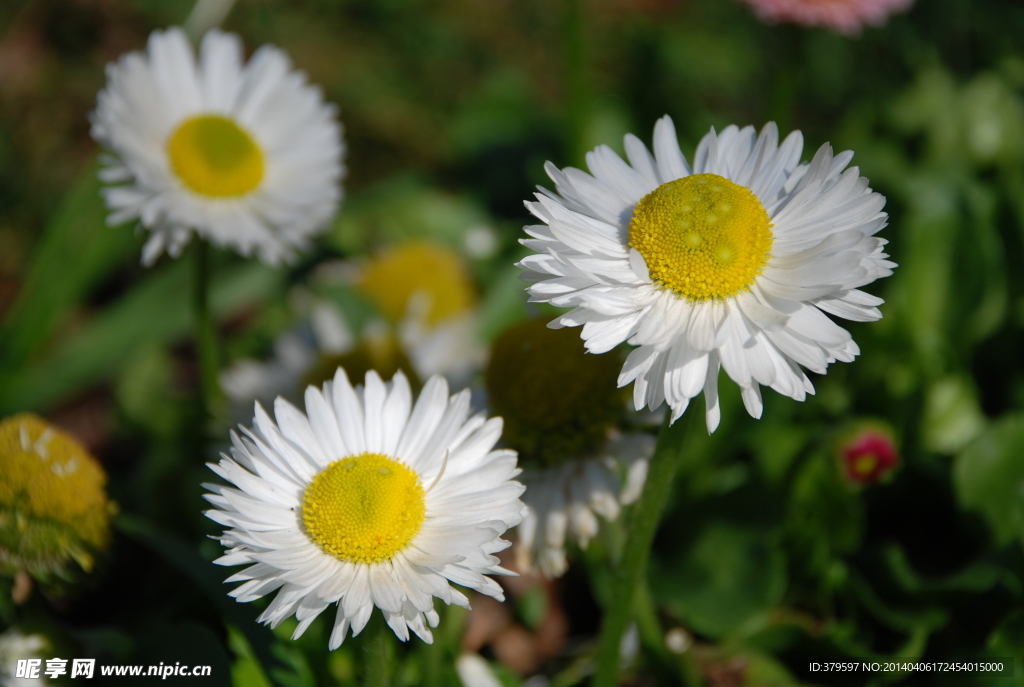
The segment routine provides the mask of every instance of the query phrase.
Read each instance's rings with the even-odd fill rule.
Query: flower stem
[[[692,409],[675,423],[669,426],[667,417],[661,432],[642,493],[632,512],[625,545],[613,586],[611,602],[606,611],[600,634],[594,687],[617,687],[621,639],[631,619],[635,598],[642,582],[655,532],[681,458],[687,433],[695,413]]]
[[[209,307],[210,265],[209,246],[205,241],[197,240],[195,250],[195,260],[194,307],[196,334],[196,346],[200,375],[200,409],[204,423],[210,415],[211,410],[220,394],[220,389],[218,377],[219,365],[216,335]]]
[[[389,687],[389,670],[388,647],[391,631],[384,619],[382,614],[375,611],[369,621],[367,641],[364,646],[365,654],[365,687]]]
[[[587,52],[585,36],[585,0],[567,0],[564,32],[565,40],[565,69],[567,104],[567,131],[569,160],[572,165],[584,166],[587,143],[587,132],[590,112],[589,83],[587,76]]]

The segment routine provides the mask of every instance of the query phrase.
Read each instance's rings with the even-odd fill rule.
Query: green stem
[[[424,656],[424,664],[423,687],[440,687],[442,684],[442,672],[444,668],[445,658],[444,638],[439,631],[434,633],[434,642],[430,644],[420,642],[423,648]]]
[[[663,427],[642,493],[632,512],[625,546],[613,587],[613,597],[605,615],[600,634],[594,687],[616,687],[618,683],[619,653],[622,637],[631,619],[636,595],[643,579],[653,539],[682,455],[686,436],[695,411],[691,408],[678,422]]]
[[[210,282],[210,265],[209,246],[205,241],[197,240],[195,250],[195,269],[194,302],[197,356],[201,380],[200,409],[204,421],[208,418],[212,409],[220,395],[220,387],[218,377],[219,365],[216,334],[210,310],[209,298]]]
[[[654,654],[661,663],[668,663],[668,654],[664,640],[664,633],[657,615],[657,608],[647,581],[641,577],[638,583],[634,599],[636,620],[641,642],[650,652]]]
[[[565,39],[567,113],[567,128],[568,150],[570,163],[577,166],[584,166],[587,143],[587,132],[589,116],[589,85],[587,75],[587,59],[585,35],[585,0],[566,0]]]
[[[383,613],[375,611],[371,617],[367,628],[368,636],[365,645],[365,687],[389,687],[389,667],[388,648],[391,632],[383,617]]]

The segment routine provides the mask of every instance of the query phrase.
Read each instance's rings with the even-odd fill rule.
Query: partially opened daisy
[[[800,401],[814,389],[801,366],[820,374],[835,360],[850,362],[860,351],[850,335],[824,313],[856,321],[879,320],[882,300],[858,289],[891,272],[894,265],[883,251],[886,241],[874,235],[887,224],[883,196],[872,191],[856,167],[846,169],[853,152],[836,155],[824,144],[809,164],[799,164],[803,143],[801,132],[793,132],[780,145],[776,126],[768,123],[758,136],[754,129],[729,126],[719,135],[713,129],[699,144],[691,167],[680,150],[671,118],[665,116],[655,126],[653,154],[632,134],[624,138],[629,165],[605,145],[586,155],[591,174],[572,168],[546,167],[559,195],[543,189],[527,207],[545,224],[525,227],[531,238],[521,241],[537,253],[522,259],[532,300],[572,308],[551,326],[580,326],[588,351],[602,354],[625,342],[638,347],[629,354],[617,381],[621,387],[632,382],[635,407],[655,409],[667,401],[675,421],[701,389],[705,392],[707,428],[712,432],[719,425],[718,376],[721,367],[741,388],[744,404],[752,417],[762,415],[760,384]]]
[[[316,617],[331,604],[338,604],[329,648],[340,646],[349,630],[358,635],[377,606],[399,639],[408,640],[410,630],[429,643],[438,620],[433,599],[468,607],[467,597],[449,585],[450,581],[502,600],[502,589],[486,575],[507,574],[493,554],[509,546],[500,536],[523,518],[522,485],[512,479],[519,473],[514,451],[491,450],[501,433],[501,418],[470,417],[469,391],[450,396],[444,378],[430,378],[415,403],[406,378],[400,372],[386,385],[374,371],[367,373],[365,386],[353,387],[341,368],[332,382],[306,389],[306,415],[281,398],[275,404],[276,422],[257,404],[253,428],[232,436],[231,456],[209,467],[234,486],[208,485],[207,499],[216,507],[206,515],[227,528],[220,540],[228,551],[217,564],[250,566],[227,580],[244,583],[230,593],[241,603],[278,591],[258,620],[275,626],[294,613],[299,622],[292,637],[299,637]]]
[[[146,51],[128,53],[107,68],[108,82],[91,117],[93,138],[109,150],[101,175],[111,225],[136,219],[151,232],[143,251],[143,262],[149,266],[165,251],[176,258],[195,232],[202,238],[272,264],[293,258],[295,251],[307,248],[311,237],[326,227],[340,203],[343,145],[333,106],[325,104],[319,89],[307,83],[304,73],[293,70],[284,51],[263,45],[246,65],[240,38],[213,29],[203,37],[198,59],[181,29],[173,28],[151,34]]]
[[[500,414],[506,423],[502,441],[517,451],[525,470],[522,479],[528,488],[523,498],[530,510],[517,532],[516,563],[521,570],[537,569],[548,578],[560,577],[568,569],[567,542],[573,541],[584,550],[599,531],[599,516],[611,522],[619,517],[622,507],[636,501],[643,487],[655,442],[653,436],[624,427],[625,395],[614,387],[619,361],[612,356],[588,356],[578,338],[570,330],[551,330],[539,318],[520,322],[506,329],[495,340],[486,372],[488,400],[493,411]]]

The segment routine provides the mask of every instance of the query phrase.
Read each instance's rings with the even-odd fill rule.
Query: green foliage
[[[1004,543],[1014,538],[1024,539],[1024,452],[1024,414],[1014,413],[1005,416],[995,423],[956,456],[954,476],[958,496],[965,507],[978,511],[987,521],[996,539]]]
[[[702,634],[718,639],[733,633],[749,632],[750,627],[764,622],[764,615],[782,600],[786,583],[786,562],[784,554],[759,531],[723,523],[712,523],[704,528],[698,540],[680,556],[679,563],[656,590],[657,596],[690,627]]]
[[[887,199],[886,249],[899,265],[892,277],[865,288],[885,299],[880,323],[844,323],[862,350],[856,361],[810,376],[817,392],[801,404],[765,390],[762,419],[748,418],[733,382],[721,377],[722,424],[714,435],[692,431],[652,551],[650,577],[636,592],[640,647],[623,679],[629,685],[903,685],[917,687],[1024,685],[1024,247],[1024,7],[1013,0],[918,0],[909,12],[855,35],[758,21],[745,3],[719,0],[575,0],[582,21],[572,26],[564,2],[459,0],[267,0],[237,4],[224,28],[241,33],[249,52],[265,41],[280,45],[338,107],[346,130],[348,175],[342,212],[297,265],[274,269],[215,251],[211,306],[226,363],[269,357],[282,332],[302,330],[311,302],[332,303],[356,335],[373,328],[380,314],[352,285],[351,276],[373,252],[412,238],[439,241],[463,253],[478,288],[477,332],[484,345],[517,320],[559,312],[527,301],[520,276],[522,225],[535,223],[522,206],[539,184],[551,188],[543,163],[583,166],[583,151],[603,143],[620,152],[626,131],[649,143],[655,118],[672,115],[686,154],[709,128],[777,121],[783,133],[799,127],[806,137],[805,160],[824,142],[856,152],[855,165]],[[0,578],[0,626],[39,627],[60,647],[114,662],[185,661],[216,666],[211,684],[296,687],[362,684],[365,635],[327,651],[333,607],[293,641],[294,619],[271,632],[254,621],[267,600],[242,605],[227,597],[216,527],[202,516],[201,482],[215,479],[204,465],[226,446],[227,421],[199,421],[189,263],[167,259],[147,271],[138,266],[141,241],[131,226],[107,227],[87,120],[107,61],[143,45],[149,30],[183,21],[194,3],[181,0],[44,1],[0,6],[0,416],[33,409],[81,434],[108,472],[110,495],[121,507],[115,544],[88,580],[60,603],[35,592],[24,605],[13,603],[15,580]],[[521,580],[507,585],[510,612],[487,638],[464,647],[482,612],[443,607],[433,647],[415,640],[389,649],[395,685],[458,686],[454,660],[464,649],[482,652],[502,685],[521,685],[538,673],[554,686],[586,685],[595,666],[595,637],[628,533],[629,511],[572,558],[568,577],[549,586]],[[887,657],[939,660],[1008,657],[1017,661],[1014,678],[950,675],[824,676],[805,669],[810,660],[863,660]],[[883,483],[853,488],[833,455],[844,428],[873,417],[887,423],[899,439],[900,465]],[[508,635],[558,647],[527,669],[514,669]],[[692,643],[676,655],[664,643],[669,630],[682,630]],[[688,409],[700,426],[704,400]]]

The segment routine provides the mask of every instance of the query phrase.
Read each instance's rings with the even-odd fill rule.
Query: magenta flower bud
[[[839,455],[846,478],[851,482],[858,485],[872,484],[883,479],[893,471],[899,462],[899,455],[892,432],[886,427],[875,423],[862,425],[853,431],[846,434],[839,444]]]

